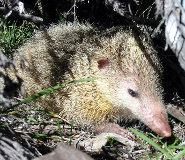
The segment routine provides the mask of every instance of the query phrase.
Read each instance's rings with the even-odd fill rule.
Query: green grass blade
[[[173,160],[174,158],[169,154],[167,153],[169,152],[167,152],[154,142],[143,134],[136,130],[132,128],[130,128],[131,131],[140,137],[144,140],[146,141],[158,150],[167,156],[167,158],[169,158]]]
[[[170,149],[185,149],[185,146],[169,146],[171,147],[167,147]]]
[[[26,98],[17,104],[13,106],[13,107],[26,103],[31,101],[42,96],[46,94],[48,94],[58,89],[59,89],[64,86],[71,83],[84,82],[92,81],[97,79],[99,78],[87,78],[83,79],[75,80],[67,82],[61,84],[47,89],[42,91],[27,98]]]
[[[163,144],[165,149],[167,149],[165,150],[171,154],[169,155],[173,155],[172,149],[171,151],[168,145],[167,147],[167,142],[164,143],[161,144]]]
[[[74,124],[73,120],[72,122],[71,120],[71,128],[70,133],[71,131],[70,136],[69,144],[71,147],[72,143],[72,131]]]
[[[26,118],[33,121],[37,121],[39,120],[32,116],[29,116],[29,117]]]
[[[181,157],[185,156],[185,145],[184,148],[179,154],[174,157],[175,160],[179,160]]]
[[[60,123],[60,121],[57,117],[57,124],[60,137],[62,138],[62,133]]]
[[[49,138],[51,137],[45,134],[35,133],[35,137],[38,138]]]
[[[68,84],[70,83],[83,82],[87,82],[97,80],[99,78],[84,78],[86,79],[82,79],[74,80],[69,82],[65,82]]]

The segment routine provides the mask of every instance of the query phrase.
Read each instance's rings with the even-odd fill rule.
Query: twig
[[[8,8],[2,7],[0,7],[0,13],[7,13],[8,12],[7,16],[8,14],[9,16],[8,17],[11,15],[12,16],[19,17],[23,19],[28,20],[37,24],[43,24],[43,18],[37,16],[26,14],[20,14],[19,11],[12,10]],[[0,24],[1,26],[4,21]],[[9,14],[10,10],[11,12],[11,14]],[[7,18],[3,19],[6,20]]]
[[[77,19],[76,12],[76,8],[78,8],[76,4],[76,0],[75,0],[73,6],[67,11],[67,15],[73,8],[74,20],[75,22]]]
[[[76,6],[77,8],[76,4],[76,0],[74,2],[73,9],[74,7],[74,20],[75,22],[77,18],[76,17]]]
[[[128,14],[128,11],[127,13],[126,8],[123,3],[118,0],[105,0],[105,6],[109,6],[113,8],[113,11],[117,12],[120,15],[124,17],[132,20],[137,22],[139,24],[149,25],[152,26],[158,23],[155,22],[157,21],[141,18],[137,17],[132,15],[132,13],[130,9],[130,6],[128,6],[129,8],[129,13],[131,14]]]
[[[5,15],[5,19],[1,21],[3,22],[0,23],[0,26],[4,23],[7,18],[12,14],[12,9],[9,9],[8,13]]]

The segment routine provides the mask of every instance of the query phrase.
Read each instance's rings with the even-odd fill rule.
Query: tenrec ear
[[[109,64],[109,62],[107,58],[102,58],[97,61],[98,63],[98,68],[101,69],[102,69]]]

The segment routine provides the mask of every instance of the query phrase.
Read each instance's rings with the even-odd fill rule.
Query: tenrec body
[[[39,32],[26,43],[17,50],[23,54],[25,61],[25,67],[24,71],[20,73],[24,81],[26,96],[29,96],[42,90],[70,80],[86,78],[100,78],[93,81],[70,84],[50,94],[35,100],[35,105],[59,111],[64,117],[83,127],[93,128],[99,125],[106,124],[110,122],[115,123],[122,118],[136,117],[157,133],[165,137],[170,137],[171,131],[167,119],[166,111],[162,99],[162,90],[159,79],[160,73],[160,64],[155,52],[148,46],[146,42],[144,44],[146,52],[140,47],[133,35],[132,31],[114,27],[106,30],[99,30],[91,27],[90,25],[73,24],[71,25],[58,25],[50,27],[46,32]],[[18,57],[15,60],[19,66]]]

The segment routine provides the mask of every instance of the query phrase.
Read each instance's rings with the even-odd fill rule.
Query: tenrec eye
[[[137,92],[131,89],[128,89],[128,93],[133,97],[138,97],[139,95]]]

